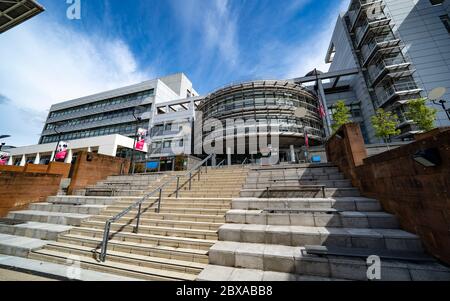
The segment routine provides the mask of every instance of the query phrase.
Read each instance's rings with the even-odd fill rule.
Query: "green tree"
[[[344,101],[338,101],[333,108],[332,119],[333,119],[333,123],[332,128],[334,134],[341,126],[350,122],[350,109],[346,106]]]
[[[383,139],[387,143],[389,142],[392,136],[400,135],[401,131],[397,129],[398,121],[398,117],[390,112],[387,112],[382,109],[378,109],[375,115],[371,117],[372,124],[374,128],[376,137]]]
[[[408,119],[413,120],[415,124],[420,128],[418,129],[425,131],[429,131],[435,128],[434,124],[436,119],[437,110],[433,108],[428,107],[426,104],[426,99],[421,98],[410,101],[408,104],[408,112],[405,113],[405,115]]]

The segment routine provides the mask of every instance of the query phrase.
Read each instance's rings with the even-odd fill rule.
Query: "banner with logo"
[[[7,165],[10,157],[10,153],[6,152],[0,151],[0,166],[4,166]]]
[[[135,149],[141,151],[143,151],[144,150],[145,142],[147,136],[147,132],[149,132],[145,129],[139,128],[141,129],[138,129],[136,142]]]
[[[55,156],[55,161],[58,162],[64,162],[67,156],[69,143],[65,141],[60,141],[58,144],[58,145]]]

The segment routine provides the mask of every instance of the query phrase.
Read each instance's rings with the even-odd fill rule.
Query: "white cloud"
[[[139,70],[137,61],[128,46],[121,40],[109,39],[98,36],[89,36],[74,31],[59,24],[47,22],[37,22],[33,20],[1,35],[0,40],[0,56],[2,60],[0,67],[0,94],[11,100],[6,104],[17,108],[9,110],[14,113],[23,109],[34,114],[40,119],[45,119],[49,107],[55,103],[115,88],[148,80],[151,75]],[[8,123],[8,129],[13,130],[24,126],[18,122],[12,126]],[[6,128],[5,118],[0,118],[0,128]],[[35,143],[35,133],[29,143]],[[14,124],[14,118],[9,118],[9,122]],[[33,132],[40,132],[42,129],[33,129]]]
[[[324,72],[328,71],[329,65],[325,63],[325,58],[337,20],[339,13],[346,10],[348,7],[350,0],[340,0],[341,2],[339,6],[328,15],[322,23],[322,26],[317,29],[318,34],[311,34],[309,39],[302,41],[300,45],[290,50],[285,60],[286,65],[290,66],[287,70],[284,76],[286,78],[293,78],[302,76],[316,68]]]

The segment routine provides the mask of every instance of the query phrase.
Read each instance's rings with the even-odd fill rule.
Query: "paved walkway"
[[[0,281],[56,281],[53,279],[47,278],[39,276],[37,276],[25,273],[3,269],[0,268]]]

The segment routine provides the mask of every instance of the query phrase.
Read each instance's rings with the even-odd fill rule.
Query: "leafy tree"
[[[387,112],[382,109],[378,109],[375,115],[371,117],[372,124],[374,128],[376,137],[383,139],[386,143],[390,141],[391,137],[398,135],[402,132],[397,129],[398,121],[398,117],[391,112]]]
[[[410,101],[408,104],[408,112],[405,113],[405,115],[408,119],[413,120],[416,125],[423,131],[429,131],[435,128],[434,123],[436,119],[437,110],[433,108],[428,107],[426,104],[426,99],[421,98]]]
[[[334,134],[341,126],[350,122],[350,109],[346,106],[344,101],[338,101],[334,106],[332,115],[333,123],[332,128]]]

